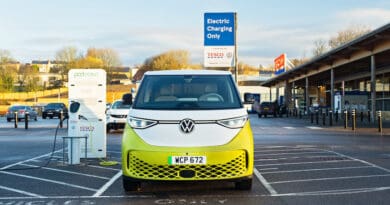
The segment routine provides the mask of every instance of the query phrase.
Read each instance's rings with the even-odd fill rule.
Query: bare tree
[[[159,70],[178,69],[187,68],[189,65],[189,52],[184,50],[172,50],[174,51],[169,51],[161,54],[152,58],[150,65],[151,69],[155,70]]]
[[[324,53],[328,50],[328,47],[326,41],[322,39],[319,39],[314,41],[314,47],[312,51],[313,52],[313,56],[319,56]]]
[[[70,68],[74,66],[78,58],[78,52],[77,48],[72,46],[68,46],[61,49],[56,52],[56,60],[61,64],[62,64],[59,68],[60,73],[63,81],[64,79],[65,81],[65,76],[66,76]]]
[[[329,45],[332,49],[342,45],[355,39],[371,31],[370,27],[358,25],[353,25],[355,26],[351,26],[344,30],[338,32],[336,36],[330,38],[329,42],[328,43]]]

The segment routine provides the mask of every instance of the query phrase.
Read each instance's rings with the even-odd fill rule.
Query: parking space
[[[358,193],[390,189],[390,170],[360,159],[357,159],[340,153],[315,146],[302,146],[297,145],[293,146],[257,146],[255,153],[255,166],[262,180],[262,182],[272,196],[316,195]]]
[[[0,153],[2,157],[0,163],[0,204],[31,204],[45,202],[40,204],[97,204],[105,204],[115,201],[119,204],[128,204],[129,199],[133,204],[237,204],[245,201],[245,204],[286,204],[284,200],[288,196],[290,201],[298,200],[302,197],[326,197],[330,200],[338,196],[354,200],[355,196],[362,194],[369,195],[364,202],[369,202],[369,197],[386,194],[390,191],[389,148],[388,139],[375,135],[362,135],[335,130],[324,127],[308,126],[300,122],[274,118],[264,119],[251,116],[251,121],[255,142],[255,168],[254,183],[251,191],[238,191],[234,189],[234,184],[230,182],[188,182],[184,183],[170,182],[148,182],[142,184],[142,189],[136,192],[125,192],[122,187],[121,170],[121,131],[109,132],[107,139],[107,158],[120,163],[113,166],[100,166],[100,159],[94,159],[82,160],[80,165],[69,165],[63,162],[62,155],[62,136],[66,135],[66,128],[60,129],[55,153],[51,157],[50,152],[53,141],[54,132],[58,123],[57,119],[38,120],[30,130],[9,128],[11,124],[0,118],[0,126],[8,125],[0,129]],[[52,162],[44,166],[50,157]]]
[[[59,197],[74,196],[85,196],[98,197],[116,180],[121,176],[120,162],[114,166],[106,167],[99,165],[99,160],[93,159],[83,160],[82,164],[69,166],[63,162],[62,155],[62,150],[57,150],[53,157],[49,154],[47,154],[12,164],[1,168],[0,175],[0,189],[0,199],[12,197],[34,197],[43,198],[53,196]],[[115,151],[108,154],[114,158],[120,159],[120,154]],[[46,165],[47,160],[51,160],[49,165],[41,167],[42,165]]]

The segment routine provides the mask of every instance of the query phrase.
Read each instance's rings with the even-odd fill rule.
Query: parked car
[[[48,103],[43,109],[42,114],[42,118],[45,119],[48,117],[51,119],[54,117],[58,117],[59,119],[61,111],[62,111],[64,117],[67,117],[68,115],[68,110],[65,104],[63,103]]]
[[[25,105],[15,105],[10,107],[9,107],[6,114],[7,122],[10,122],[11,120],[15,120],[15,112],[17,112],[17,121],[20,121],[25,119],[25,116],[27,112],[29,115],[29,119],[35,119],[33,120],[37,121],[38,114],[37,113],[32,107]]]
[[[256,111],[258,115],[259,118],[263,117],[261,116],[267,117],[267,115],[274,115],[272,116],[276,117],[278,110],[277,112],[277,107],[276,103],[272,102],[270,102],[264,101],[266,102],[261,102]]]
[[[118,129],[123,129],[126,123],[126,121],[127,115],[131,106],[131,104],[124,104],[122,100],[116,100],[106,112],[106,131],[109,132],[110,132],[111,129],[117,130]]]

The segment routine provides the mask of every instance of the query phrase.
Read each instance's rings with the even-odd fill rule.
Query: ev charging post
[[[68,90],[69,105],[70,109],[68,123],[69,121],[68,132],[68,158],[68,164],[80,164],[80,155],[88,158],[102,158],[106,157],[106,118],[105,114],[106,98],[106,72],[101,69],[71,69],[68,74],[69,77]]]

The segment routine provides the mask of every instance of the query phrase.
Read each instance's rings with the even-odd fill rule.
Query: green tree
[[[16,61],[12,58],[10,51],[6,50],[0,49],[0,92],[8,92],[13,91],[14,87],[14,82],[16,78],[17,73],[15,67],[11,65],[11,63]]]
[[[38,73],[39,75],[39,69],[37,65],[32,65],[34,66],[28,65],[22,65],[19,70],[18,73],[18,82],[20,86],[20,87],[24,87],[24,89],[26,92],[33,91],[37,91],[39,88],[38,82],[39,80]]]

